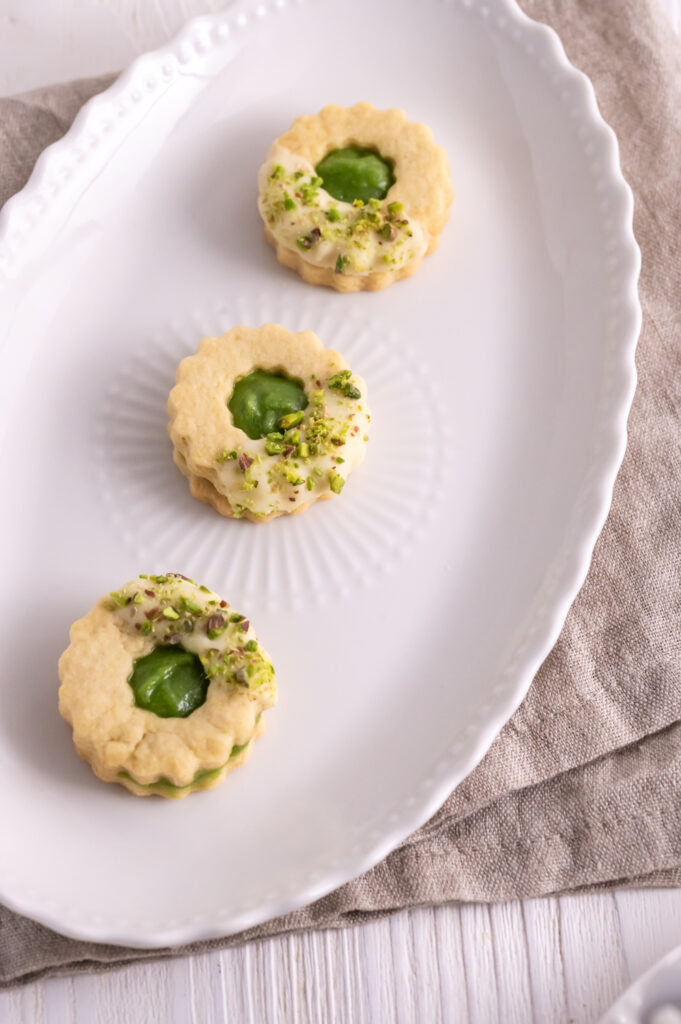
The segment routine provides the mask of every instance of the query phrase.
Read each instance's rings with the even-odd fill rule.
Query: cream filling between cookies
[[[352,204],[336,200],[324,190],[312,164],[276,142],[259,172],[259,212],[276,241],[294,252],[298,252],[305,261],[317,266],[332,268],[339,273],[365,274],[397,270],[427,253],[429,237],[425,229],[402,208],[402,204],[371,200],[366,204],[359,202]]]

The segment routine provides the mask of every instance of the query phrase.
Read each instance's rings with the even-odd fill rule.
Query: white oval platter
[[[0,445],[4,470],[5,585],[1,595],[4,634],[0,708],[0,901],[68,935],[147,948],[235,932],[311,901],[372,866],[433,813],[482,756],[529,688],[585,576],[624,450],[640,315],[636,291],[639,257],[632,233],[632,197],[620,174],[616,139],[600,117],[589,81],[569,64],[555,33],[527,19],[510,0],[437,2],[330,0],[265,0],[192,21],[169,45],[136,61],[109,90],[86,105],[68,135],[43,154],[27,187],[6,205],[0,224]],[[218,789],[177,802],[138,799],[98,781],[76,757],[56,707],[57,663],[73,620],[137,571],[180,571],[205,583],[250,615],[277,668],[281,699],[249,764]],[[367,457],[339,499],[264,526],[224,521],[192,500],[170,457],[164,406],[177,362],[206,334],[271,321],[314,330],[367,379],[374,422]],[[255,175],[271,141],[300,113],[366,99],[428,123],[449,155],[457,198],[439,249],[413,278],[379,293],[348,296],[310,287],[279,265],[264,241],[255,204]]]

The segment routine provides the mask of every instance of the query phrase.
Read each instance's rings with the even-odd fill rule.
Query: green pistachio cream
[[[288,417],[292,421],[308,406],[308,400],[301,382],[281,374],[262,370],[255,370],[237,382],[228,403],[235,426],[243,431],[253,440],[260,439],[277,430]]]
[[[324,190],[337,200],[349,203],[360,201],[366,204],[371,199],[383,200],[395,181],[391,164],[373,150],[352,145],[331,151],[316,165],[316,173],[322,180]]]
[[[136,706],[152,712],[162,718],[177,717],[186,718],[205,702],[209,680],[198,656],[177,645],[159,645],[148,654],[135,660],[132,673],[128,680],[134,694]]]

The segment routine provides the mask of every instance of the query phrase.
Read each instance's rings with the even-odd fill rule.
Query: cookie
[[[181,362],[168,402],[169,432],[174,448],[174,462],[189,481],[192,494],[228,517],[264,522],[277,516],[300,513],[316,501],[340,495],[351,472],[364,458],[370,422],[366,385],[338,352],[327,349],[312,331],[294,333],[275,323],[256,328],[236,327],[220,337],[203,339],[196,353]]]
[[[142,575],[102,599],[71,627],[70,644],[59,661],[59,711],[72,728],[75,748],[101,780],[119,783],[138,796],[155,794],[175,798],[218,785],[228,773],[249,759],[254,740],[263,730],[262,713],[276,703],[277,692],[273,666],[246,617],[230,608],[218,595],[179,574]]]
[[[299,116],[288,132],[274,142],[260,171],[258,208],[265,225],[265,237],[276,250],[279,262],[296,270],[307,283],[330,286],[341,292],[381,289],[416,272],[426,254],[434,252],[448,218],[453,195],[447,157],[426,125],[410,122],[402,110],[377,111],[371,104],[361,103],[349,108],[329,105],[316,115]]]

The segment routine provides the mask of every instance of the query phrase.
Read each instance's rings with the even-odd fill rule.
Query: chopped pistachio
[[[348,258],[343,256],[339,254],[335,266],[335,272],[339,274],[344,274],[346,271],[349,264]]]
[[[298,453],[297,453],[300,458],[305,458],[309,457],[310,452],[309,445],[304,442],[299,444],[298,449]]]
[[[388,214],[391,216],[395,216],[403,211],[403,203],[395,201],[388,204]]]
[[[350,369],[344,369],[331,377],[328,381],[328,387],[334,389],[342,389],[352,376]]]
[[[341,216],[339,211],[337,207],[332,207],[326,211],[326,215],[327,219],[331,222],[335,222],[339,221]]]
[[[275,164],[272,169],[269,176],[270,180],[279,180],[284,177],[285,171],[283,165],[279,164]]]
[[[304,420],[304,412],[301,410],[283,416],[279,421],[278,425],[281,429],[285,430],[298,425]]]
[[[336,457],[336,462],[337,464],[341,464],[345,462],[345,460],[343,457],[339,456]]]
[[[342,490],[345,483],[344,478],[334,471],[329,471],[329,482],[330,488],[334,493],[339,494]]]
[[[206,624],[206,632],[209,639],[214,639],[220,636],[227,628],[227,622],[223,616],[217,612],[208,617]]]
[[[143,603],[143,597],[141,593],[140,592],[136,592],[133,598],[133,603],[137,605]]]
[[[132,599],[130,595],[126,595],[119,591],[120,592],[111,592],[110,596],[115,605],[121,608],[126,607],[130,603]]]
[[[195,614],[201,614],[202,610],[201,606],[183,594],[180,596],[179,603],[183,610]]]
[[[230,453],[225,449],[220,452],[216,457],[215,461],[219,464],[224,464],[230,457]]]
[[[249,640],[244,646],[244,650],[250,652],[255,652],[258,646],[256,640]]]
[[[244,615],[237,613],[232,613],[229,617],[229,623],[238,623],[243,621],[245,617]]]
[[[295,486],[302,484],[303,480],[295,469],[285,466],[283,469],[283,474],[286,480],[291,484]]]
[[[144,635],[148,635],[152,633],[154,629],[154,626],[152,622],[147,620],[143,620],[139,625],[141,634]]]
[[[284,445],[282,435],[276,435],[276,440],[273,435],[268,435],[265,440],[265,444],[264,445],[266,453],[270,455],[274,455],[281,454],[284,449]]]
[[[176,620],[180,618],[179,614],[175,609],[170,606],[166,606],[162,611],[163,617],[169,620]]]
[[[317,176],[313,176],[308,183],[301,183],[300,188],[303,203],[307,205],[311,205],[317,197],[319,188],[322,184],[322,179]]]
[[[310,491],[314,488],[315,484],[312,478],[313,477],[308,477],[306,481],[306,488],[309,492]]]
[[[296,208],[296,203],[291,197],[288,192],[285,191],[284,194],[284,202],[283,200],[284,209],[288,211],[292,210]]]

